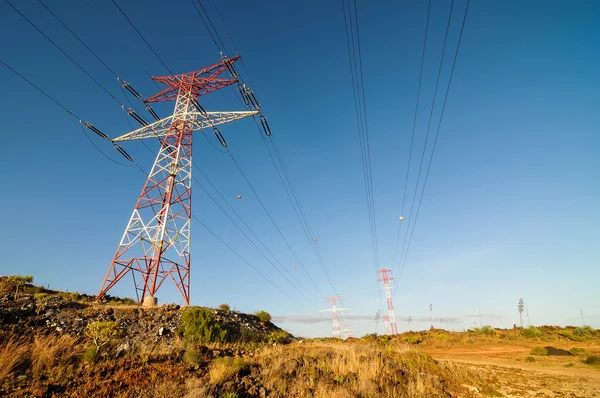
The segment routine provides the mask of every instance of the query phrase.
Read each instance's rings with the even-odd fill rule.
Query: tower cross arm
[[[259,113],[258,111],[224,111],[222,112],[208,112],[205,114],[197,112],[191,112],[187,113],[188,119],[191,124],[193,130],[198,130],[212,127],[248,117],[253,116]],[[161,137],[166,136],[170,128],[173,116],[169,116],[155,122],[139,128],[128,133],[113,139],[113,142],[127,141]]]

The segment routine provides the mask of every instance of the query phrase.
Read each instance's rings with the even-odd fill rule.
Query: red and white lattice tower
[[[150,124],[142,120],[144,126],[117,138],[113,142],[154,138],[160,138],[161,146],[103,282],[97,297],[98,301],[125,276],[131,271],[138,299],[148,305],[157,304],[156,292],[167,278],[171,277],[188,306],[190,302],[190,245],[192,174],[192,132],[211,127],[222,145],[227,145],[216,126],[257,114],[255,111],[221,112],[206,112],[198,102],[197,97],[236,83],[236,79],[218,78],[226,69],[232,70],[232,65],[240,56],[230,59],[224,58],[222,62],[189,73],[152,77],[156,81],[168,86],[143,102],[149,103],[154,102],[175,101],[174,114]]]
[[[342,332],[343,332],[344,336],[344,339],[346,339],[352,336],[353,336],[353,330],[349,329],[348,328],[348,324],[344,324],[344,328]]]
[[[385,334],[388,335],[389,335],[389,324],[390,324],[389,320],[389,316],[385,315],[384,317],[383,315],[383,319],[385,327]]]
[[[330,297],[324,299],[324,302],[331,302],[332,308],[330,309],[322,310],[319,312],[332,312],[332,336],[335,338],[341,338],[341,335],[339,323],[339,319],[337,313],[341,311],[345,311],[349,308],[339,308],[335,305],[337,301],[342,301],[343,299],[342,295]]]
[[[397,334],[397,328],[396,321],[392,299],[391,289],[394,288],[387,283],[394,278],[389,275],[392,271],[389,269],[381,269],[376,272],[382,276],[378,277],[378,282],[383,281],[382,289],[385,290],[386,295],[386,299],[388,308],[389,320],[391,328],[391,334],[393,335]]]

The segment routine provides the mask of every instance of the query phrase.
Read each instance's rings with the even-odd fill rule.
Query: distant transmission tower
[[[341,338],[341,334],[337,312],[341,311],[350,310],[347,308],[337,308],[336,303],[338,301],[342,301],[343,299],[342,294],[337,296],[329,297],[324,299],[324,302],[331,302],[332,308],[330,309],[322,310],[319,312],[332,312],[332,336],[335,338]]]
[[[430,315],[430,328],[433,328],[433,323],[432,312],[433,308],[432,304],[429,305]]]
[[[388,308],[389,320],[391,328],[391,334],[393,335],[397,334],[397,328],[391,291],[392,287],[388,282],[394,278],[389,275],[392,271],[389,269],[381,269],[376,272],[382,276],[378,277],[378,282],[383,281],[382,289],[385,290],[386,295],[386,299]]]
[[[161,146],[103,282],[97,297],[98,301],[125,276],[131,271],[138,298],[146,305],[157,305],[156,293],[167,277],[171,277],[188,306],[190,302],[190,244],[192,165],[192,135],[194,131],[211,128],[222,146],[228,145],[220,132],[215,126],[258,114],[256,111],[222,112],[207,112],[198,102],[197,97],[236,83],[237,79],[227,79],[217,77],[226,70],[232,71],[234,62],[238,60],[238,56],[230,59],[224,58],[222,62],[188,73],[155,77],[151,79],[167,85],[165,89],[144,101],[145,103],[175,101],[174,114],[156,121],[150,124],[132,111],[132,115],[143,127],[112,140],[116,142],[160,137]]]
[[[523,328],[523,319],[522,314],[524,310],[525,306],[524,307],[524,302],[522,298],[520,298],[518,304],[518,309],[520,317],[520,327]]]
[[[353,334],[353,330],[348,329],[348,324],[344,324],[343,335],[344,333],[344,338],[347,339],[347,338],[352,336]]]

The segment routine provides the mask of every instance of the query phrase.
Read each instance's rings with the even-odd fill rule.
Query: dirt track
[[[591,367],[581,364],[580,358],[573,356],[535,356],[535,362],[526,362],[525,360],[534,344],[520,344],[516,346],[505,346],[494,343],[488,345],[466,345],[442,347],[422,347],[422,350],[436,359],[458,363],[465,364],[470,368],[484,372],[497,381],[497,390],[507,397],[578,397],[582,398],[595,397],[600,397],[600,369]],[[593,350],[599,348],[594,346],[587,348]]]

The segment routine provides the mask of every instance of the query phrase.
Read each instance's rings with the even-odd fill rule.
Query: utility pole
[[[176,101],[173,115],[160,119],[154,112],[155,122],[149,123],[132,110],[128,110],[129,114],[141,124],[141,128],[114,139],[112,143],[124,141],[159,138],[161,146],[107,272],[97,297],[98,301],[128,273],[132,274],[137,296],[145,305],[153,306],[158,303],[156,293],[166,279],[172,279],[183,298],[186,305],[190,305],[190,244],[192,189],[192,132],[210,128],[224,148],[227,144],[216,126],[258,114],[258,111],[208,112],[198,103],[198,97],[236,83],[238,80],[217,77],[224,72],[233,70],[233,63],[238,60],[237,56],[231,59],[223,58],[222,62],[188,73],[154,77],[152,79],[166,85],[165,89],[145,100],[144,103]],[[115,147],[123,154],[121,147]]]
[[[391,291],[393,287],[389,285],[389,281],[395,279],[389,275],[392,271],[389,269],[381,269],[376,272],[382,276],[378,277],[378,282],[383,280],[383,285],[381,289],[385,290],[388,309],[389,320],[391,328],[391,334],[393,335],[397,334],[397,327]]]
[[[343,299],[342,295],[330,297],[324,299],[324,302],[331,302],[332,308],[330,309],[322,310],[319,312],[332,312],[332,336],[335,338],[341,338],[340,328],[339,323],[339,319],[337,313],[343,311],[349,310],[349,308],[339,308],[335,305],[337,301],[342,301]]]
[[[433,328],[432,314],[432,310],[433,308],[432,304],[429,305],[430,315],[430,328]]]
[[[522,298],[520,298],[518,304],[518,309],[520,317],[520,327],[523,328],[523,321],[522,314],[524,310],[524,302]]]

